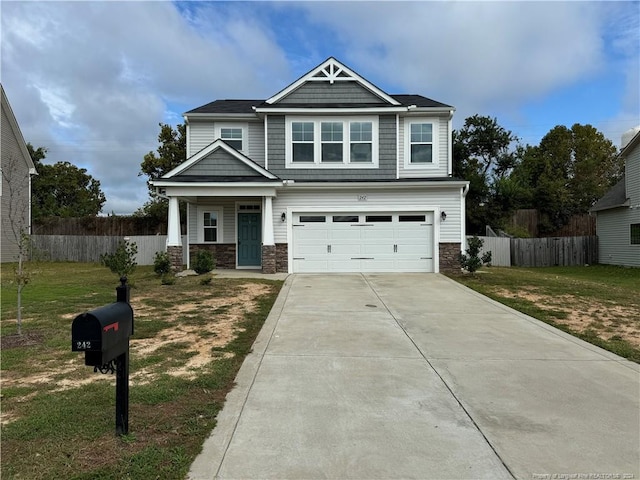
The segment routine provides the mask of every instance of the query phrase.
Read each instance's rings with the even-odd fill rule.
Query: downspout
[[[32,233],[32,176],[38,175],[38,174],[35,168],[30,168],[28,173],[29,177],[28,186],[28,234],[31,235]]]
[[[461,189],[461,253],[463,253],[465,249],[466,243],[466,218],[465,214],[466,210],[466,197],[468,193],[469,189],[469,182]]]

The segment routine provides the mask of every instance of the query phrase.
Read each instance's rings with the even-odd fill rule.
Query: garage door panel
[[[313,213],[313,216],[325,216],[328,222],[307,223],[301,228],[293,228],[293,272],[417,272],[434,271],[433,252],[434,240],[432,220],[434,215],[429,211],[422,214],[391,214],[387,212],[377,213]],[[302,216],[312,215],[304,213],[295,213],[294,221]],[[332,221],[335,219],[350,217],[350,222]]]

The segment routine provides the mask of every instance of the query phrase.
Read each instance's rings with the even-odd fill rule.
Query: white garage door
[[[293,214],[293,271],[297,273],[304,272],[434,272],[433,254],[434,242],[432,212],[387,213],[383,212],[367,213],[308,213],[302,212]]]

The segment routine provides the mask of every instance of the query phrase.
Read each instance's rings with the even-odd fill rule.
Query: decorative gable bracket
[[[294,91],[307,82],[326,82],[333,84],[338,81],[350,81],[357,82],[382,100],[393,106],[397,106],[402,105],[398,101],[376,86],[331,56],[321,64],[275,95],[265,101],[268,104],[274,104]]]

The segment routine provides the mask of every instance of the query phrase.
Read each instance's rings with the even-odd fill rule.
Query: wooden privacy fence
[[[61,235],[31,235],[34,256],[53,261],[96,262],[100,262],[100,255],[107,253],[114,253],[121,241],[126,238],[131,242],[135,243],[137,247],[136,264],[141,265],[152,265],[155,257],[155,253],[166,249],[166,235],[124,236],[93,236]],[[186,235],[182,237],[183,248],[183,262],[187,263]]]
[[[534,267],[561,266],[575,266],[598,263],[598,236],[579,236],[577,237],[560,237],[517,239],[511,239],[511,262],[513,266]]]
[[[560,237],[538,238],[514,239],[502,237],[478,237],[484,241],[481,254],[487,251],[492,251],[492,265],[499,266],[543,267],[550,266],[574,266],[598,263],[598,240],[596,236],[580,236],[576,237]]]

